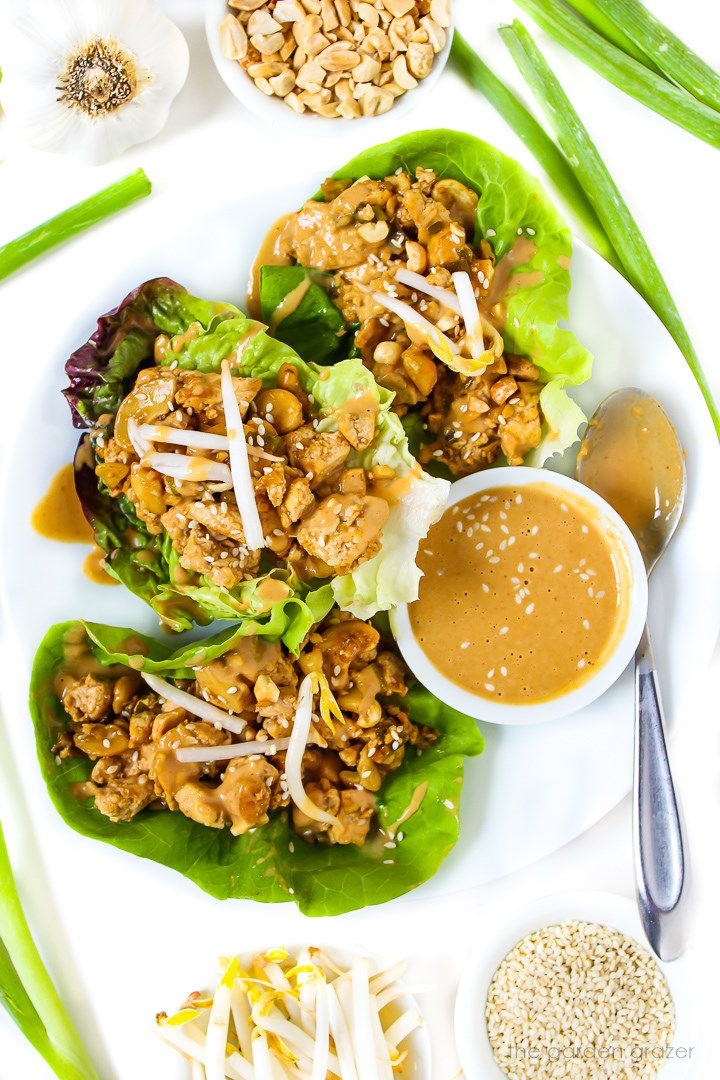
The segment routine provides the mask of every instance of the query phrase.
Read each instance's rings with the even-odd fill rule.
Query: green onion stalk
[[[98,1075],[67,1012],[60,999],[34,943],[23,912],[15,884],[3,835],[0,827],[0,1002],[27,1039],[44,1059],[60,1080],[98,1080]]]
[[[4,279],[35,258],[91,227],[151,192],[151,184],[143,170],[138,169],[84,200],[35,227],[19,237],[0,246],[0,280]]]
[[[720,149],[720,113],[678,86],[612,44],[559,0],[515,0],[516,4],[553,38],[581,60],[620,89],[667,119],[715,147]],[[669,49],[661,55],[670,55]]]
[[[706,63],[638,0],[602,0],[602,5],[596,0],[567,0],[571,5],[600,33],[623,51],[648,67],[661,72],[670,80],[683,88],[694,97],[720,113],[720,75]]]
[[[456,30],[451,55],[451,63],[465,78],[468,82],[482,93],[514,131],[543,168],[599,254],[619,271],[623,271],[614,249],[592,205],[565,156],[542,126],[472,49],[464,38]]]
[[[511,26],[501,27],[500,33],[513,59],[541,107],[554,131],[559,145],[567,160],[573,164],[575,174],[593,207],[622,265],[625,277],[645,299],[665,325],[680,348],[699,385],[712,417],[716,432],[720,438],[720,416],[695,349],[673,299],[645,240],[638,226],[583,123],[539,49],[522,23],[515,20]]]

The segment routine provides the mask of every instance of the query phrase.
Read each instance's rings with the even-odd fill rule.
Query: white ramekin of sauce
[[[632,534],[618,514],[598,495],[566,475],[524,467],[499,467],[465,477],[452,485],[446,511],[421,544],[418,562],[423,572],[418,601],[392,612],[391,625],[403,657],[417,678],[447,704],[478,719],[501,724],[532,723],[565,716],[593,702],[615,682],[631,659],[639,641],[647,613],[647,579],[642,557]]]

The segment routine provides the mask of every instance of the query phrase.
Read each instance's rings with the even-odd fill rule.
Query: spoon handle
[[[686,943],[687,871],[683,829],[668,759],[664,733],[663,710],[649,631],[646,624],[635,658],[635,733],[633,831],[637,897],[644,928],[652,948],[662,960],[671,961],[683,954]]]

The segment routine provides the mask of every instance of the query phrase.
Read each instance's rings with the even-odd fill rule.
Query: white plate
[[[45,373],[27,406],[26,432],[43,423],[43,454],[29,454],[26,440],[19,441],[8,456],[5,487],[0,498],[0,586],[29,671],[36,646],[51,623],[74,617],[130,626],[145,632],[158,633],[157,621],[147,606],[123,589],[92,585],[82,574],[82,549],[39,538],[30,525],[31,511],[59,467],[72,458],[77,436],[60,390],[66,383],[63,367],[65,356],[89,336],[98,315],[116,305],[132,287],[155,275],[168,274],[202,297],[243,302],[249,267],[267,226],[317,187],[313,177],[266,196],[264,213],[250,200],[199,214],[161,248],[130,255],[123,265],[118,257],[95,282],[89,276],[80,313],[74,312],[35,343],[32,361]],[[589,414],[612,389],[635,384],[653,393],[669,412],[687,454],[688,494],[685,514],[671,547],[654,574],[650,594],[650,621],[668,721],[671,727],[685,693],[708,664],[720,629],[720,607],[705,600],[720,593],[720,563],[715,556],[715,538],[720,530],[720,501],[701,495],[713,491],[720,468],[720,448],[698,387],[673,341],[638,294],[598,256],[577,242],[572,269],[571,324],[596,356],[592,380],[573,394]],[[467,762],[460,841],[438,875],[421,892],[465,888],[499,877],[561,847],[605,815],[632,787],[633,676],[629,669],[603,697],[579,713],[535,727],[503,728],[480,724],[488,746],[482,757]],[[22,733],[21,759],[40,788],[30,724]],[[55,815],[43,793],[40,801],[43,819]],[[15,569],[31,564],[35,570],[29,578]],[[574,457],[568,454],[562,471],[572,472]],[[238,222],[232,244],[228,242],[230,221]],[[126,865],[130,857],[117,852],[115,858]],[[65,829],[63,843],[74,842]]]
[[[502,1080],[507,1076],[493,1059],[484,1019],[488,988],[495,972],[506,955],[527,935],[544,927],[576,920],[598,923],[616,929],[632,938],[643,947],[647,948],[636,904],[629,899],[611,894],[595,892],[546,897],[509,912],[495,910],[483,912],[483,925],[488,933],[470,956],[458,991],[455,1013],[455,1033],[458,1052],[466,1080]],[[661,1072],[661,1080],[677,1080],[698,1075],[697,1036],[701,1026],[693,980],[693,959],[688,955],[670,964],[657,963],[666,979],[675,1007],[676,1017],[670,1052]]]
[[[12,754],[39,849],[27,837],[17,874],[32,882],[33,894],[52,897],[53,923],[49,961],[59,975],[62,994],[106,1076],[135,1076],[140,1051],[147,1075],[187,1077],[181,1061],[172,1071],[165,1048],[142,1034],[142,1021],[184,991],[189,974],[205,971],[209,958],[257,941],[318,939],[390,952],[399,947],[405,921],[398,901],[395,919],[379,919],[373,910],[333,920],[307,921],[291,905],[264,907],[237,900],[219,904],[176,873],[73,833],[54,811],[37,767],[31,724],[20,708],[13,710]],[[159,633],[152,611],[124,589],[94,586],[82,574],[83,549],[43,540],[30,528],[31,511],[58,469],[71,458],[77,441],[63,397],[65,357],[89,337],[97,319],[143,280],[167,273],[201,296],[242,302],[251,259],[270,223],[316,189],[323,176],[317,174],[276,191],[196,212],[194,219],[183,203],[182,224],[149,250],[115,248],[43,307],[43,334],[35,334],[27,356],[29,392],[21,438],[8,454],[0,505],[0,586],[19,654],[18,681],[26,686],[36,646],[51,623],[78,616]],[[706,601],[720,592],[720,568],[713,541],[720,528],[720,503],[701,494],[715,491],[720,449],[698,389],[676,347],[639,296],[598,257],[579,245],[573,260],[572,324],[596,355],[596,374],[577,396],[588,412],[611,390],[632,383],[652,391],[666,407],[687,450],[689,489],[685,521],[652,582],[651,619],[669,721],[675,717],[683,696],[707,664],[720,628],[720,607]],[[434,879],[411,895],[414,899],[458,891],[504,875],[564,845],[604,815],[630,790],[632,777],[632,679],[627,675],[585,712],[531,729],[482,727],[488,744],[483,757],[467,762],[460,843]],[[161,957],[152,979],[141,978],[130,995],[122,980],[97,994],[97,949],[107,942],[113,957]],[[114,919],[108,940],[108,909],[129,915]],[[136,917],[140,897],[150,913]],[[118,1030],[133,1031],[133,1039],[118,1039]]]

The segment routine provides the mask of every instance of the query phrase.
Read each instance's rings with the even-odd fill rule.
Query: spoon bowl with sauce
[[[526,467],[499,467],[465,477],[452,485],[447,508],[421,545],[418,562],[424,574],[415,604],[401,606],[391,614],[391,624],[401,652],[412,671],[435,695],[466,714],[496,724],[527,724],[559,718],[589,705],[614,683],[633,657],[646,617],[647,581],[642,556],[627,524],[602,498],[565,475]]]
[[[618,511],[635,535],[649,577],[667,547],[681,519],[686,493],[686,470],[683,450],[674,428],[661,404],[648,394],[633,388],[617,391],[602,402],[590,422],[578,456],[577,479],[602,495]],[[633,828],[637,894],[641,917],[650,945],[664,961],[676,959],[685,950],[687,882],[683,829],[666,749],[663,709],[649,631],[646,623],[635,656],[635,730]]]

